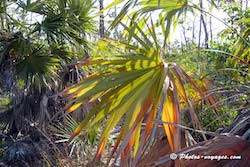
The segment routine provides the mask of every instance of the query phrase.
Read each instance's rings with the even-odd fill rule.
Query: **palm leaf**
[[[126,1],[126,2],[122,9],[116,18],[110,26],[110,29],[114,28],[114,27],[120,23],[126,22],[128,18],[131,18],[128,27],[133,31],[132,27],[138,24],[139,25],[140,29],[136,29],[139,31],[141,30],[143,26],[138,23],[138,20],[141,20],[143,23],[143,20],[151,15],[153,11],[159,11],[159,14],[157,19],[156,20],[158,26],[159,24],[162,28],[162,34],[164,38],[163,46],[166,47],[166,45],[169,40],[169,34],[171,30],[172,25],[176,25],[178,22],[181,13],[185,12],[188,6],[186,0],[135,0],[133,1]],[[119,4],[123,2],[123,1],[115,1],[109,5],[108,6],[108,7],[112,7]],[[134,12],[128,12],[130,8]],[[147,38],[144,42],[148,42]],[[126,26],[125,29],[127,29]],[[136,32],[135,30],[134,33]],[[140,38],[139,39],[141,42]]]
[[[116,152],[115,159],[122,155],[122,159],[126,160],[130,157],[135,160],[141,155],[145,145],[148,143],[154,127],[154,122],[157,114],[163,115],[161,120],[179,124],[181,120],[180,112],[181,108],[180,99],[186,101],[186,105],[190,106],[191,104],[185,92],[184,85],[189,82],[195,89],[199,89],[192,79],[175,63],[165,63],[161,58],[161,50],[157,44],[154,44],[149,40],[157,37],[154,28],[147,26],[151,33],[154,37],[150,39],[138,25],[134,26],[133,30],[137,30],[138,34],[133,33],[130,27],[123,25],[128,32],[132,39],[138,42],[139,46],[133,46],[128,43],[120,43],[104,40],[118,50],[124,50],[125,53],[111,56],[93,56],[93,59],[86,59],[78,64],[82,66],[93,66],[91,67],[103,66],[102,70],[93,75],[88,77],[81,82],[65,90],[65,94],[72,100],[68,107],[68,111],[71,112],[80,107],[83,102],[89,99],[95,99],[99,96],[100,102],[91,110],[89,114],[75,130],[71,137],[71,141],[83,128],[88,132],[101,121],[107,122],[100,138],[100,143],[95,158],[97,161],[101,158],[108,140],[111,130],[119,124],[122,124],[122,129],[111,155],[112,157]],[[180,150],[180,130],[174,126],[168,125],[164,126],[172,151]],[[194,120],[198,122],[197,117],[194,116]],[[145,121],[145,127],[142,132],[143,125]],[[146,42],[139,38],[142,36]],[[189,111],[194,115],[194,110]]]

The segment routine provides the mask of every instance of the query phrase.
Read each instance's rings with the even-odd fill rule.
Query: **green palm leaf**
[[[93,32],[94,28],[94,21],[91,15],[93,4],[92,0],[56,0],[45,3],[47,4],[45,6],[41,1],[36,1],[29,4],[26,4],[22,2],[19,3],[19,6],[25,10],[41,14],[44,17],[41,23],[38,22],[34,24],[34,29],[33,27],[32,34],[37,32],[43,35],[46,35],[46,38],[50,44],[52,42],[61,43],[65,43],[66,41],[70,42],[74,44],[78,43],[79,44],[87,44],[86,38],[86,34]]]
[[[198,89],[194,82],[176,63],[165,63],[161,57],[163,51],[157,42],[157,36],[155,33],[155,27],[147,25],[147,20],[145,19],[146,29],[135,23],[133,28],[127,26],[122,24],[125,29],[128,33],[132,41],[136,41],[139,46],[134,46],[128,43],[123,42],[119,43],[106,40],[102,41],[107,43],[117,50],[124,51],[124,53],[112,56],[95,56],[91,59],[86,59],[78,65],[95,67],[99,66],[103,67],[102,70],[88,77],[81,82],[63,91],[71,98],[71,102],[67,108],[69,112],[76,110],[86,100],[92,101],[99,98],[100,102],[91,110],[89,114],[75,130],[70,140],[80,133],[83,128],[88,132],[101,121],[107,122],[100,139],[100,142],[96,156],[96,161],[100,158],[105,148],[111,130],[120,123],[122,124],[122,129],[111,156],[116,152],[116,159],[121,155],[126,159],[129,155],[136,161],[141,154],[147,142],[149,142],[154,126],[154,121],[158,114],[162,115],[162,120],[174,123],[180,123],[181,119],[181,111],[180,98],[187,103],[185,104],[191,107],[183,85],[188,82],[193,85],[194,89]],[[170,125],[164,125],[164,126],[169,143],[173,151],[180,149],[180,129]],[[193,116],[194,124],[200,128],[197,117]],[[191,115],[196,114],[190,109]],[[151,33],[145,35],[144,31]],[[136,30],[138,34],[132,32]],[[143,132],[139,129],[144,128]],[[145,121],[145,127],[142,125]],[[154,39],[152,43],[150,39]]]
[[[156,11],[158,11],[158,16],[154,13],[156,15],[152,16],[157,20],[157,25],[161,27],[162,29],[162,34],[164,37],[164,41],[163,43],[164,49],[169,40],[169,34],[173,24],[175,28],[175,26],[178,22],[181,13],[185,12],[188,9],[187,0],[136,0],[132,1],[127,1],[120,12],[116,18],[110,26],[111,29],[115,27],[118,24],[122,22],[122,20],[127,20],[128,16],[130,19],[129,27],[133,32],[133,26],[139,25],[141,24],[136,22],[139,20],[143,21],[145,17],[146,18],[151,17],[153,13],[151,12]],[[114,1],[113,3],[108,6],[108,7],[112,7],[121,3],[121,1]],[[133,11],[134,12],[129,12],[129,10]],[[146,43],[149,40],[145,40]],[[140,32],[140,29],[137,30]]]
[[[50,87],[48,83],[53,83],[56,79],[54,78],[58,78],[58,77],[55,71],[59,69],[60,63],[59,59],[48,54],[48,52],[45,48],[41,47],[36,47],[31,49],[29,54],[23,57],[23,59],[18,62],[17,63],[16,68],[17,66],[17,72],[22,76],[24,77],[26,81],[30,81],[31,83],[35,83],[44,85]]]

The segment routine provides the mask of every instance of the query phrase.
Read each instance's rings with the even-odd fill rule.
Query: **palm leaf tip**
[[[66,108],[67,113],[68,111],[69,113],[74,111],[82,105],[82,102],[77,102],[79,103],[76,103],[67,109]]]
[[[106,145],[106,140],[102,140],[104,141],[101,141],[98,147],[98,150],[96,154],[94,159],[95,161],[99,161],[105,149]]]

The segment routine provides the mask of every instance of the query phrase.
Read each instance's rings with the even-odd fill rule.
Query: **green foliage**
[[[34,28],[31,33],[34,33],[45,34],[48,42],[64,43],[68,41],[74,44],[77,43],[81,44],[86,43],[85,35],[93,30],[93,24],[94,24],[93,20],[89,14],[90,14],[93,5],[90,0],[75,0],[69,1],[65,1],[56,1],[49,3],[43,4],[42,5],[40,1],[36,1],[31,4],[26,4],[22,3],[18,6],[20,6],[28,11],[34,12],[42,15],[43,19],[41,23],[38,22],[34,24]]]
[[[195,43],[194,43],[190,41],[187,45],[176,43],[173,44],[168,47],[168,50],[164,56],[164,59],[169,62],[178,62],[178,63],[187,73],[193,77],[198,78],[200,78],[209,67],[206,66],[207,62],[206,55],[207,57],[206,53],[203,53],[199,51]]]
[[[230,42],[231,40],[233,44],[233,45],[232,49],[234,57],[235,58],[227,63],[233,63],[235,68],[237,66],[237,62],[245,63],[244,62],[248,63],[250,61],[249,59],[250,51],[249,53],[250,39],[250,21],[249,19],[250,15],[250,11],[249,9],[245,10],[242,11],[238,6],[234,6],[232,7],[227,7],[226,10],[228,14],[229,12],[230,18],[227,22],[231,25],[231,26],[235,32],[231,31],[229,31],[229,29],[224,30],[224,32],[222,32],[222,37],[226,38],[226,41]]]
[[[216,104],[217,108],[217,112],[207,112],[210,114],[201,114],[200,118],[204,118],[201,121],[205,128],[212,131],[216,130],[217,128],[224,127],[233,121],[237,115],[249,109],[249,87],[250,81],[249,68],[250,54],[249,50],[250,44],[250,40],[249,35],[250,31],[249,19],[250,13],[249,9],[243,10],[240,6],[236,4],[225,6],[225,11],[230,17],[226,22],[229,27],[221,32],[217,37],[221,40],[218,42],[211,42],[211,49],[203,51],[208,57],[209,67],[204,75],[213,79],[214,90],[210,91],[215,94],[220,98]],[[209,111],[211,109],[204,109]]]
[[[50,88],[57,85],[59,77],[57,76],[62,64],[69,61],[69,57],[73,57],[72,50],[77,47],[83,47],[86,49],[88,46],[86,39],[86,35],[94,30],[94,25],[95,23],[91,15],[93,4],[92,0],[74,0],[32,1],[29,0],[25,1],[18,1],[13,3],[17,5],[17,14],[12,13],[10,14],[5,13],[8,18],[13,22],[14,29],[20,32],[10,33],[3,32],[0,43],[1,54],[0,55],[0,64],[6,63],[6,60],[11,62],[11,63],[16,69],[16,74],[24,80],[27,86],[32,85],[36,87],[48,87]],[[35,22],[29,19],[33,15],[39,18]],[[17,24],[17,22],[21,22],[21,24]]]
[[[93,157],[94,147],[99,133],[97,128],[93,128],[90,132],[91,133],[87,134],[83,132],[75,138],[69,144],[70,149],[69,152],[69,156],[75,159],[76,159],[79,166],[85,162],[89,162]],[[66,143],[69,140],[72,133],[77,127],[80,124],[76,121],[75,121],[73,117],[69,115],[66,115],[63,122],[51,125],[50,126],[50,131],[54,134],[55,138],[55,143],[62,144]]]
[[[221,106],[219,109],[219,106],[216,112],[211,110],[209,106],[204,106],[203,109],[203,111],[199,111],[197,112],[201,122],[202,126],[205,130],[214,132],[220,128],[224,128],[231,124],[236,117],[237,117],[238,113],[237,111],[231,109],[227,106]]]
[[[10,97],[9,99],[8,95],[5,95],[1,97],[0,100],[0,108],[5,107],[3,106],[8,106],[10,103]]]
[[[16,89],[23,89],[25,86],[25,81],[21,79],[20,79],[16,81],[16,85],[14,85],[18,88]]]
[[[43,126],[57,110],[56,104],[50,106],[48,97],[53,93],[55,93],[63,89],[65,86],[61,80],[63,72],[69,70],[66,64],[73,61],[77,58],[85,56],[90,46],[87,40],[87,36],[95,31],[95,22],[92,15],[93,9],[93,0],[37,0],[33,1],[29,0],[19,0],[15,1],[1,1],[1,7],[6,7],[1,11],[0,18],[0,53],[1,85],[3,89],[3,93],[11,94],[9,108],[3,108],[0,106],[4,122],[10,124],[6,127],[19,130],[26,134],[32,127],[30,122],[36,121],[39,126]],[[6,111],[6,109],[10,110],[11,112]]]

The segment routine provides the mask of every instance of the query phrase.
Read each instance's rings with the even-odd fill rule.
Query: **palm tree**
[[[79,57],[76,49],[81,48],[86,51],[89,48],[86,36],[94,30],[94,22],[91,15],[93,2],[90,0],[54,0],[34,1],[28,0],[26,1],[1,1],[1,16],[2,25],[9,25],[11,31],[1,30],[0,49],[1,54],[0,56],[1,74],[13,75],[9,77],[5,76],[6,80],[4,84],[11,83],[5,91],[11,91],[11,99],[13,107],[10,108],[12,114],[10,120],[6,121],[11,124],[12,129],[22,130],[26,134],[30,126],[31,122],[37,122],[43,126],[45,120],[49,120],[51,116],[47,109],[50,102],[49,96],[63,88],[61,84],[59,74],[64,70],[68,70],[65,64],[71,61],[72,58]],[[8,13],[12,10],[13,5],[17,13]],[[20,88],[20,83],[23,83]]]

